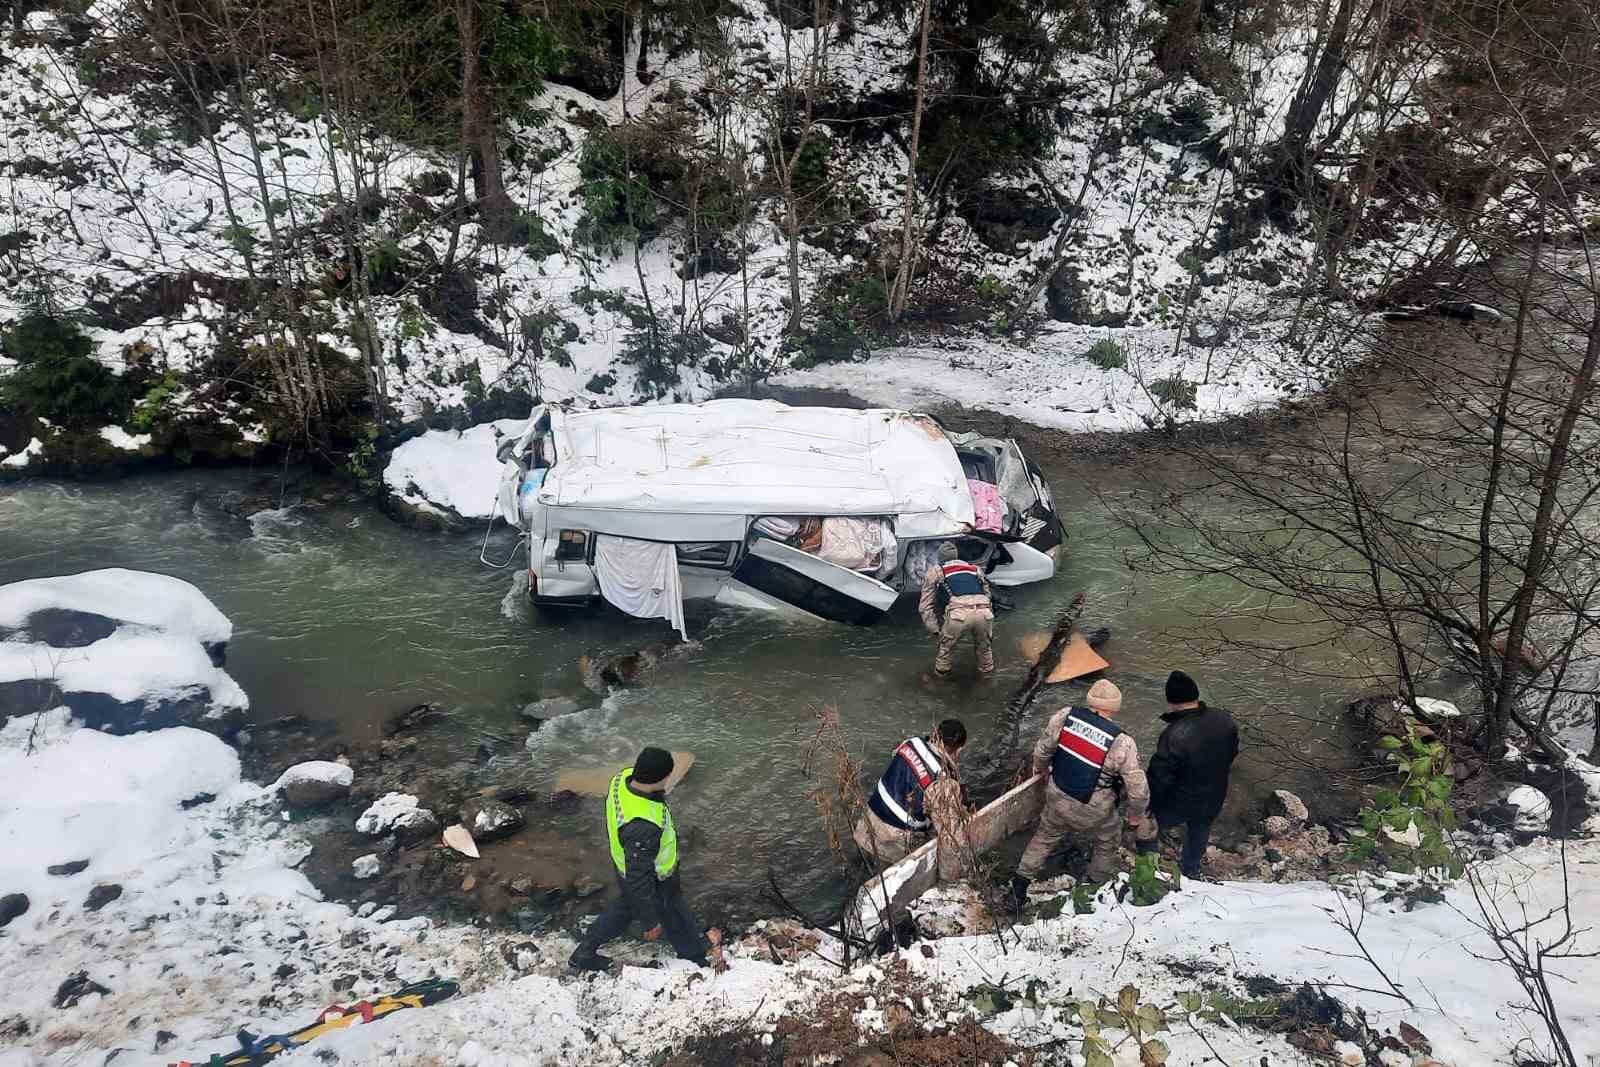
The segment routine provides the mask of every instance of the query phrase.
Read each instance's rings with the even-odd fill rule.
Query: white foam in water
[[[526,570],[519,568],[512,576],[510,585],[500,604],[500,613],[503,618],[516,622],[532,621],[533,617],[532,606],[528,599],[528,580]]]

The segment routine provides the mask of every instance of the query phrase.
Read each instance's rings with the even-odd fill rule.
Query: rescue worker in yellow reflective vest
[[[1086,834],[1091,840],[1091,854],[1086,875],[1088,882],[1103,882],[1113,874],[1124,823],[1117,811],[1119,797],[1138,841],[1154,838],[1157,826],[1148,814],[1149,788],[1134,739],[1113,721],[1121,709],[1122,693],[1114,683],[1102,678],[1089,688],[1085,707],[1064,707],[1049,720],[1033,751],[1033,774],[1049,773],[1040,821],[1023,854],[1011,886],[1010,903],[1016,909],[1026,904],[1029,883],[1040,875],[1051,856],[1070,834]]]
[[[945,542],[938,548],[938,566],[929,567],[925,574],[919,599],[919,613],[929,632],[938,636],[934,668],[936,676],[943,677],[950,673],[954,648],[965,634],[971,633],[975,644],[979,672],[985,675],[992,674],[995,664],[992,647],[993,615],[990,586],[979,567],[962,559],[954,542]]]
[[[581,971],[605,970],[611,961],[597,951],[605,943],[621,935],[635,919],[645,928],[644,940],[654,942],[664,933],[680,958],[707,967],[707,942],[683,897],[678,872],[678,839],[673,819],[662,798],[675,763],[670,752],[654,747],[644,748],[632,767],[622,769],[609,783],[605,815],[610,850],[622,893],[591,925],[569,961],[571,968]]]
[[[955,766],[968,735],[960,719],[943,719],[933,736],[909,738],[899,745],[874,789],[868,795],[864,811],[853,826],[853,837],[868,863],[878,867],[892,864],[929,839],[935,829],[933,812],[953,810],[961,804],[960,785]]]

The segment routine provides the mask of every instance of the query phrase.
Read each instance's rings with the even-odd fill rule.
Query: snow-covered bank
[[[1440,1062],[1458,1067],[1536,1057],[1542,1034],[1510,972],[1497,964],[1469,886],[1458,882],[1433,903],[1396,875],[1342,894],[1325,882],[1188,884],[1156,905],[1137,908],[1102,891],[1091,914],[1076,915],[1071,899],[1037,892],[1029,920],[1004,939],[991,933],[967,889],[941,888],[916,907],[922,928],[943,934],[839,974],[840,944],[781,920],[758,925],[730,947],[730,970],[716,974],[663,958],[664,948],[619,941],[609,951],[624,964],[614,976],[574,977],[565,969],[574,930],[548,929],[534,937],[508,926],[443,926],[396,913],[405,901],[376,896],[356,911],[325,899],[302,872],[333,853],[321,841],[332,817],[355,822],[355,808],[308,816],[306,809],[380,778],[368,762],[302,764],[266,788],[241,781],[239,757],[217,736],[182,727],[118,737],[73,723],[77,697],[67,693],[65,707],[13,717],[0,738],[0,1067],[114,1063],[146,1067],[231,1050],[240,1027],[265,1035],[303,1027],[331,1003],[348,1004],[437,976],[461,982],[459,997],[328,1035],[278,1061],[292,1065],[565,1065],[658,1063],[696,1039],[733,1032],[809,1064],[909,1040],[950,1042],[926,1063],[1042,1063],[1076,1063],[1086,1031],[1081,1004],[1115,999],[1124,986],[1160,1016],[1170,1063],[1325,1064],[1339,1034],[1282,1017],[1284,994],[1307,983],[1365,1014],[1344,1035],[1387,1034],[1403,1045],[1358,1061],[1394,1067],[1427,1063],[1412,1027]],[[1565,872],[1578,927],[1600,907],[1600,842],[1592,837],[1560,844],[1545,840],[1478,863],[1473,873],[1508,916],[1541,915],[1561,902]],[[1582,1055],[1600,1051],[1600,1025],[1587,994],[1600,980],[1595,934],[1583,931],[1565,959],[1549,961],[1566,1031]],[[166,605],[140,602],[148,620],[197,634],[231,633],[230,623],[183,585]],[[30,600],[3,618],[32,625],[40,611],[69,602],[26,583]],[[974,1031],[1006,1053],[951,1060],[951,1048],[970,1050]],[[1103,1008],[1099,1026],[1117,1042],[1116,1011]],[[1139,1055],[1130,1041],[1111,1060],[1132,1067]],[[159,576],[132,575],[120,586],[161,585]],[[487,881],[492,867],[449,860]],[[436,827],[416,849],[438,849]],[[1358,920],[1360,945],[1339,924]],[[1548,941],[1560,919],[1532,931]],[[101,610],[129,612],[107,595]],[[1596,790],[1593,768],[1574,765]]]
[[[1260,1000],[1265,977],[1292,988],[1306,981],[1365,1013],[1370,1027],[1394,1035],[1403,1021],[1425,1035],[1437,1060],[1458,1066],[1496,1062],[1540,1044],[1538,1021],[1515,1007],[1523,996],[1476,925],[1479,913],[1465,885],[1447,889],[1442,903],[1408,905],[1400,879],[1343,897],[1327,884],[1192,883],[1152,907],[1136,908],[1102,895],[1091,914],[1034,918],[1008,940],[970,931],[980,921],[969,892],[940,890],[918,907],[926,924],[953,932],[840,975],[822,957],[837,957],[838,944],[781,923],[759,926],[732,948],[730,970],[718,975],[672,960],[654,968],[659,948],[614,945],[625,965],[616,976],[575,979],[564,970],[571,939],[394,920],[367,905],[364,918],[323,899],[296,869],[308,849],[263,788],[240,782],[237,757],[216,737],[182,728],[118,738],[75,727],[58,711],[13,721],[0,736],[0,894],[26,893],[28,909],[0,932],[0,986],[12,991],[0,1020],[10,1046],[5,1066],[99,1062],[118,1049],[117,1062],[141,1067],[228,1050],[238,1027],[269,1034],[303,1025],[321,1009],[437,975],[462,981],[462,997],[329,1035],[279,1061],[292,1064],[474,1064],[541,1065],[639,1062],[706,1032],[783,1033],[842,1010],[865,1038],[911,1022],[930,1032],[949,1032],[968,1017],[1023,1048],[1050,1047],[1050,1062],[1067,1062],[1084,1036],[1076,1008],[1134,985],[1141,1000],[1164,1009],[1171,1062],[1327,1063],[1275,1034],[1222,1017]],[[1539,914],[1560,901],[1563,873],[1557,846],[1541,842],[1481,864],[1476,872],[1511,914]],[[1573,958],[1552,963],[1567,1032],[1579,1050],[1600,1050],[1600,1024],[1582,992],[1600,983],[1600,959]],[[1565,860],[1576,916],[1600,909],[1600,841],[1571,842]],[[1361,916],[1361,947],[1335,920]],[[1391,1051],[1386,1065],[1427,1062]],[[1386,974],[1413,1005],[1387,992]],[[1134,1063],[1126,1046],[1112,1062]]]
[[[1253,338],[1209,346],[1178,343],[1177,331],[1161,329],[1111,330],[1055,325],[1026,345],[978,339],[956,340],[939,347],[919,346],[887,349],[862,362],[825,364],[808,370],[786,372],[773,379],[776,385],[842,390],[872,404],[922,410],[961,407],[999,412],[1041,427],[1073,431],[1136,431],[1171,422],[1214,421],[1263,410],[1317,393],[1354,358],[1359,348],[1313,360],[1291,343],[1269,336],[1270,327],[1251,331]],[[1095,344],[1116,345],[1126,365],[1102,368],[1088,356]],[[1170,382],[1188,382],[1193,392],[1173,393]]]
[[[164,575],[120,569],[107,569],[74,575],[27,580],[0,587],[0,719],[34,712],[64,694],[80,719],[117,733],[183,723],[221,732],[239,726],[249,705],[248,696],[221,667],[233,625],[204,594],[189,583]]]
[[[501,467],[495,452],[502,439],[521,433],[526,420],[506,419],[476,425],[464,431],[431,430],[398,446],[384,469],[384,485],[397,500],[421,510],[473,519],[487,518],[493,512]]]

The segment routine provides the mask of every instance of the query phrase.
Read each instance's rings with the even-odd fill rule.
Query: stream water
[[[1248,736],[1219,836],[1225,840],[1255,818],[1265,791],[1286,786],[1307,796],[1315,813],[1336,802],[1323,775],[1298,768],[1283,749],[1345,751],[1337,715],[1350,692],[1298,679],[1236,650],[1200,654],[1188,643],[1213,636],[1189,623],[1192,611],[1223,609],[1247,628],[1252,595],[1230,585],[1133,574],[1123,560],[1131,535],[1113,519],[1106,503],[1132,503],[1126,465],[1033,448],[1062,505],[1071,541],[1052,582],[1009,591],[1017,606],[996,620],[997,678],[977,681],[968,644],[949,683],[926,679],[933,649],[906,596],[890,619],[865,630],[708,606],[690,606],[690,629],[704,647],[658,666],[639,687],[613,693],[600,708],[549,722],[531,738],[517,711],[534,699],[582,692],[577,663],[584,652],[627,652],[666,638],[665,623],[632,619],[610,609],[573,613],[533,611],[509,572],[486,569],[478,560],[481,534],[426,534],[398,525],[365,502],[283,507],[240,519],[226,506],[258,471],[202,471],[147,475],[111,484],[21,483],[0,490],[0,582],[113,565],[182,576],[206,592],[236,623],[227,667],[249,694],[257,722],[295,713],[327,723],[352,740],[372,738],[383,719],[416,702],[438,702],[448,713],[448,729],[428,738],[438,765],[470,760],[485,732],[510,741],[495,760],[531,761],[536,783],[548,791],[566,771],[616,768],[647,743],[695,753],[698,762],[673,797],[674,814],[688,837],[683,869],[690,896],[708,915],[734,920],[773,912],[759,894],[772,870],[792,900],[817,909],[837,900],[847,887],[807,793],[826,773],[807,766],[819,708],[835,705],[867,786],[897,742],[948,715],[964,718],[977,749],[1026,669],[1017,642],[1045,628],[1076,590],[1088,595],[1085,623],[1111,626],[1110,674],[1126,692],[1122,718],[1148,755],[1159,732],[1164,675],[1179,666],[1198,677],[1209,700],[1233,708]],[[587,836],[603,872],[603,829],[587,817],[550,817],[545,833]],[[1023,732],[1027,741],[1045,716],[1079,688],[1044,692]],[[491,556],[505,556],[508,540],[491,544]]]

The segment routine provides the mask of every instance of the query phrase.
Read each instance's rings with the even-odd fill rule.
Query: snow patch
[[[488,518],[494,511],[501,466],[495,452],[502,439],[520,434],[526,420],[506,419],[476,425],[464,431],[429,431],[400,445],[394,452],[383,476],[388,489],[408,504],[449,510],[466,519]]]
[[[42,441],[33,437],[23,449],[0,459],[0,467],[16,469],[25,469],[34,457],[42,453],[44,447]]]
[[[132,435],[122,428],[114,425],[101,427],[99,431],[99,436],[114,448],[126,451],[137,451],[152,443],[153,437],[149,434]]]

